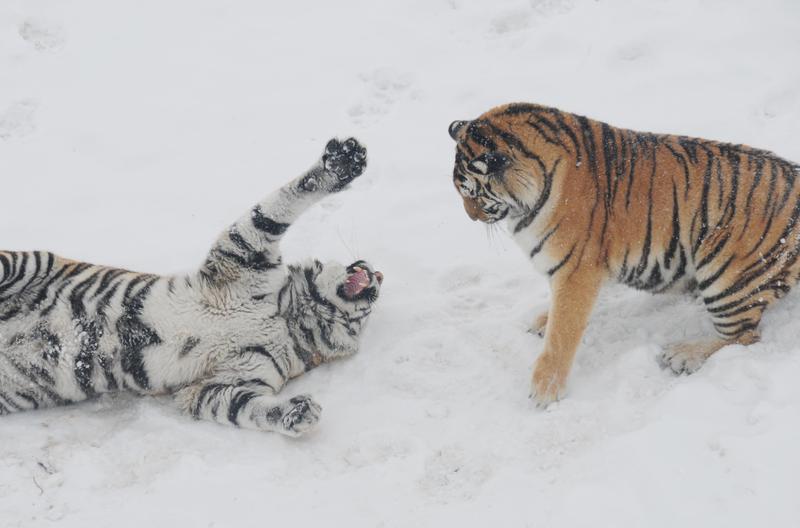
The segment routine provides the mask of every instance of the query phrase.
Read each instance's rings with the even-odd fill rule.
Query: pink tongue
[[[348,278],[344,285],[345,293],[350,297],[356,296],[371,283],[367,272],[363,270],[360,271],[355,273]]]

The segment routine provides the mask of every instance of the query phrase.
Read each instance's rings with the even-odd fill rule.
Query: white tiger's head
[[[326,289],[327,296],[332,296],[331,290],[335,285],[335,295],[341,302],[337,303],[347,311],[359,310],[372,305],[378,298],[380,287],[383,281],[383,275],[380,271],[376,271],[365,261],[359,260],[346,267],[338,263],[330,262],[323,265],[322,271],[318,276],[317,284]]]
[[[364,261],[359,260],[347,266],[336,262],[323,263],[315,260],[303,266],[290,266],[288,285],[293,294],[288,306],[283,312],[290,327],[299,326],[310,340],[311,334],[325,360],[348,355],[356,352],[360,335],[379,295],[383,274]]]

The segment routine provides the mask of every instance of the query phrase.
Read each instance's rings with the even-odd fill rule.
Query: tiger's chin
[[[467,214],[471,220],[489,224],[493,224],[505,219],[508,215],[511,209],[509,205],[498,203],[494,204],[486,208],[482,207],[476,200],[464,198],[464,207]]]
[[[493,213],[488,213],[484,212],[473,219],[489,225],[494,224],[503,220],[509,215],[510,209],[507,207]]]

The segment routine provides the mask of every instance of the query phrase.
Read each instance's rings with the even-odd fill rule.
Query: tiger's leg
[[[713,322],[717,336],[712,338],[668,345],[659,357],[659,363],[665,368],[669,368],[677,374],[690,374],[698,370],[709,357],[725,346],[732,344],[748,345],[757,342],[760,337],[758,330],[762,315],[767,306],[779,296],[775,293],[782,290],[773,289],[774,283],[782,280],[767,276],[761,281],[748,283],[740,281],[744,274],[738,265],[731,265],[732,259],[727,264],[707,271],[699,277],[698,288]],[[784,283],[786,292],[789,285]]]
[[[209,380],[185,387],[177,392],[176,399],[182,410],[197,419],[202,419],[249,429],[264,431],[271,431],[294,437],[302,435],[312,429],[320,419],[321,407],[307,395],[300,395],[284,400],[273,395],[271,389],[255,384],[236,385]]]
[[[755,330],[748,330],[733,338],[713,338],[674,344],[667,347],[659,357],[659,362],[663,368],[669,368],[676,374],[691,374],[698,370],[710,356],[725,346],[732,344],[748,345],[759,341],[759,333]]]
[[[603,277],[594,270],[588,271],[577,270],[571,273],[556,274],[552,280],[553,301],[548,316],[545,338],[544,349],[537,360],[533,373],[531,395],[536,401],[538,406],[544,406],[558,399],[562,394],[577,349],[603,281]]]
[[[48,352],[31,354],[29,358],[15,354],[12,349],[0,350],[0,415],[9,414],[22,411],[33,410],[68,404],[86,399],[86,394],[75,388],[65,386],[58,378],[62,374],[56,366],[44,357]]]
[[[366,166],[366,151],[355,139],[351,138],[343,142],[333,139],[329,141],[321,158],[309,171],[285,185],[256,205],[220,236],[210,251],[201,270],[201,275],[214,283],[233,281],[249,272],[258,272],[276,268],[281,265],[280,240],[291,224],[305,211],[328,194],[337,192],[361,174]]]

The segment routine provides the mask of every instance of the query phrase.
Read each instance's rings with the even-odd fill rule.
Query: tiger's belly
[[[121,389],[125,382],[119,359],[108,342],[106,329],[94,322],[75,320],[55,320],[31,313],[17,317],[0,325],[0,403],[8,406],[28,402],[34,408],[79,401],[100,393]]]
[[[678,243],[666,248],[643,247],[637,248],[636,256],[630,257],[631,250],[628,250],[622,260],[613,264],[594,258],[587,260],[576,260],[572,265],[580,266],[605,266],[610,279],[634,288],[655,293],[692,291],[695,283],[693,266],[686,250]],[[537,271],[550,277],[565,260],[565,256],[580,259],[585,255],[577,242],[571,241],[566,248],[559,246],[554,235],[555,230],[537,229],[535,224],[517,233],[513,233],[513,224],[511,222],[512,238],[529,259]]]
[[[201,336],[187,324],[157,325],[143,316],[112,312],[101,318],[91,316],[75,317],[68,303],[58,303],[45,316],[35,310],[19,314],[11,320],[0,323],[0,405],[15,410],[32,409],[81,401],[103,393],[125,390],[141,394],[160,394],[169,392],[202,376],[209,367],[207,350],[209,342],[208,335]]]

